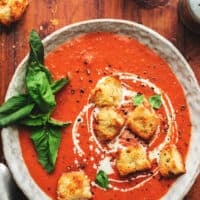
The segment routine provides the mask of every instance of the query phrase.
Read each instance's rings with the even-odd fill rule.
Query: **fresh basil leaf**
[[[29,41],[30,49],[30,53],[28,63],[28,65],[35,64],[37,64],[41,71],[45,72],[46,75],[49,82],[52,82],[52,78],[51,74],[47,68],[45,67],[44,66],[44,48],[41,40],[37,32],[33,30],[32,31],[30,34]]]
[[[61,129],[56,127],[43,127],[43,129],[39,128],[33,130],[32,133],[31,138],[32,140],[38,156],[38,160],[45,170],[49,173],[51,173],[54,169],[56,161],[58,150],[60,144],[61,138]]]
[[[35,30],[32,30],[30,34],[29,41],[30,48],[29,63],[34,62],[35,62],[39,63],[43,65],[44,63],[44,48],[40,38],[38,34]]]
[[[49,148],[49,152],[50,162],[51,162],[54,167],[55,165],[57,156],[60,143],[61,139],[61,128],[59,127],[50,127],[49,130],[48,138]]]
[[[31,67],[35,69],[34,70],[39,72],[40,71],[44,72],[48,81],[50,82],[48,83],[52,83],[53,79],[51,74],[49,70],[45,67],[42,65],[37,63],[37,62],[33,62],[29,64],[28,67],[31,68]]]
[[[133,105],[136,106],[137,106],[143,103],[144,101],[144,95],[142,94],[137,94],[137,95],[133,97]]]
[[[16,123],[32,127],[32,133],[31,137],[38,156],[38,160],[48,173],[51,173],[54,169],[57,157],[57,155],[61,139],[61,128],[64,126],[68,126],[71,122],[61,122],[49,117],[52,111],[56,104],[54,94],[66,85],[70,81],[66,78],[63,78],[57,81],[53,82],[53,80],[50,71],[44,67],[44,48],[40,38],[38,34],[33,30],[30,35],[30,41],[29,39],[30,49],[30,53],[28,62],[27,66],[27,70],[25,79],[27,88],[27,94],[21,94],[17,96],[12,97],[5,102],[0,108],[0,127],[3,127],[12,124]]]
[[[49,117],[49,114],[38,114],[36,115],[32,114],[27,117],[21,120],[20,119],[20,124],[27,126],[35,127],[36,126],[42,126],[46,125],[47,122]]]
[[[62,122],[57,120],[53,118],[49,118],[48,123],[49,124],[53,126],[64,127],[68,126],[72,123],[70,122]]]
[[[53,93],[54,94],[61,90],[65,85],[69,83],[69,79],[67,78],[61,78],[61,79],[56,81],[51,84],[51,88]]]
[[[31,112],[34,106],[34,104],[31,104],[27,105],[23,106],[25,107],[20,108],[16,111],[9,114],[0,114],[0,127],[4,127],[5,126],[10,125],[23,118],[29,115]]]
[[[152,107],[156,109],[159,109],[160,108],[162,104],[161,95],[159,94],[155,95],[154,95],[149,98],[149,102]]]
[[[47,68],[43,66],[41,69],[41,71],[43,71],[46,75],[47,79],[51,85],[52,81],[53,83],[53,79],[51,74]]]
[[[52,110],[56,104],[55,100],[55,96],[53,94],[48,80],[45,73],[42,71],[38,71],[37,65],[35,70],[34,67],[29,67],[27,71],[26,78],[26,82],[27,88],[29,93],[32,98],[43,112],[49,112],[49,110]]]
[[[45,129],[43,129],[39,128],[32,131],[31,139],[32,139],[35,149],[37,153],[38,159],[39,162],[42,166],[48,173],[52,172],[54,168],[52,164],[49,159],[48,146],[49,146],[48,141],[48,134],[47,134]]]
[[[100,170],[96,176],[95,182],[101,187],[107,189],[108,189],[108,186],[109,182],[107,174],[102,170]]]
[[[0,109],[0,113],[8,113],[6,114],[14,112],[19,109],[23,107],[27,104],[29,100],[28,101],[28,96],[25,94],[19,94],[21,95],[14,96],[8,99],[5,103],[1,105]]]

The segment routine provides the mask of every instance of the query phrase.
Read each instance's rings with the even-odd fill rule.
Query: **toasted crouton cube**
[[[132,131],[137,135],[146,140],[150,139],[153,135],[157,129],[158,125],[159,125],[160,121],[155,112],[142,104],[135,108],[135,110],[131,111],[128,115],[127,121],[127,125],[131,131]]]
[[[90,189],[90,182],[88,178],[84,173],[85,172],[79,171],[81,172],[70,172],[62,174],[63,175],[59,178],[57,188],[57,200],[71,200],[90,199],[92,196]]]
[[[28,0],[1,0],[0,3],[0,23],[4,24],[5,25],[9,25],[10,23],[15,21],[19,19],[24,12],[28,4]]]
[[[98,138],[102,141],[108,141],[113,139],[120,131],[123,125],[125,120],[122,115],[113,108],[111,107],[108,107],[104,108],[100,108],[99,112],[96,117],[95,119],[96,123],[94,127],[95,132]]]
[[[98,106],[102,107],[103,106],[114,106],[118,105],[122,98],[122,86],[120,80],[114,77],[108,76],[103,79],[101,83],[100,81],[92,91],[91,93],[91,97],[90,102],[94,103]]]
[[[185,168],[184,163],[182,157],[177,148],[175,145],[166,145],[160,152],[158,166],[159,166],[159,170],[162,176],[167,176],[172,175],[170,174],[176,175],[180,174],[185,173]]]
[[[119,155],[116,162],[116,166],[121,176],[125,176],[131,173],[133,173],[139,171],[147,170],[147,169],[151,168],[151,165],[149,160],[148,159],[147,154],[144,148],[140,145],[136,145],[134,146],[129,146],[123,149],[119,152]]]

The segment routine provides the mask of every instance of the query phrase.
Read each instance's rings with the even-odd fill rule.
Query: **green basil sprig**
[[[103,188],[108,189],[108,186],[109,182],[107,174],[102,170],[101,170],[97,173],[95,181],[99,186]]]
[[[30,48],[30,52],[27,66],[27,70],[25,80],[27,90],[27,94],[20,94],[16,96],[9,98],[0,108],[0,127],[3,127],[14,124],[17,125],[23,125],[29,127],[32,134],[31,138],[38,156],[38,160],[45,170],[49,173],[53,171],[55,166],[58,151],[61,138],[61,128],[70,125],[70,122],[62,122],[52,118],[51,114],[54,109],[56,105],[55,94],[62,89],[65,85],[69,83],[69,78],[62,78],[59,80],[54,81],[48,69],[44,65],[44,48],[40,38],[38,34],[33,30],[30,35],[29,42]]]

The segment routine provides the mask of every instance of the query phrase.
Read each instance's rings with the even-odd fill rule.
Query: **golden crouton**
[[[104,108],[100,108],[99,112],[96,117],[95,119],[96,123],[94,126],[95,133],[96,133],[99,139],[103,141],[107,141],[113,139],[120,131],[125,121],[122,115],[113,108],[111,107],[108,107]]]
[[[132,131],[137,135],[146,140],[150,139],[153,135],[155,132],[160,122],[159,118],[157,117],[156,113],[149,108],[142,104],[134,108],[136,109],[132,111],[128,114],[127,123],[128,128]]]
[[[62,174],[58,181],[57,192],[57,200],[71,200],[90,199],[92,196],[90,189],[90,182],[88,178],[84,173],[84,172],[79,171],[81,172],[71,172]]]
[[[129,146],[125,148],[120,151],[116,162],[116,166],[121,176],[125,176],[131,173],[133,173],[139,171],[147,170],[147,169],[151,168],[151,165],[149,160],[148,159],[147,154],[143,147],[140,145],[137,145],[133,146]]]
[[[118,105],[122,98],[122,86],[120,80],[114,77],[108,76],[96,85],[96,86],[93,90],[92,89],[90,102],[94,103],[98,106],[113,106]]]
[[[19,19],[24,12],[28,4],[28,0],[0,0],[0,23],[5,24],[3,25],[8,25],[13,22]]]
[[[159,166],[159,170],[162,176],[168,176],[172,174],[176,175],[180,174],[185,173],[185,168],[182,157],[177,148],[175,145],[166,145],[160,152],[158,166]]]

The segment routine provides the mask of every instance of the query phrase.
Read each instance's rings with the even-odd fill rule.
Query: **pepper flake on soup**
[[[63,121],[72,120],[72,125],[63,130],[57,161],[53,173],[47,174],[37,161],[37,156],[31,143],[26,130],[21,130],[20,139],[23,156],[31,175],[39,186],[53,199],[63,199],[67,200],[90,199],[98,200],[103,199],[115,200],[132,199],[133,195],[139,199],[159,199],[166,194],[178,175],[185,173],[185,159],[187,154],[191,128],[189,114],[185,97],[181,86],[168,65],[162,58],[151,50],[134,39],[123,35],[101,32],[103,33],[90,33],[80,36],[65,43],[48,54],[45,59],[45,63],[55,80],[59,79],[67,74],[71,77],[69,85],[56,95],[57,105],[53,113],[54,118]]]

